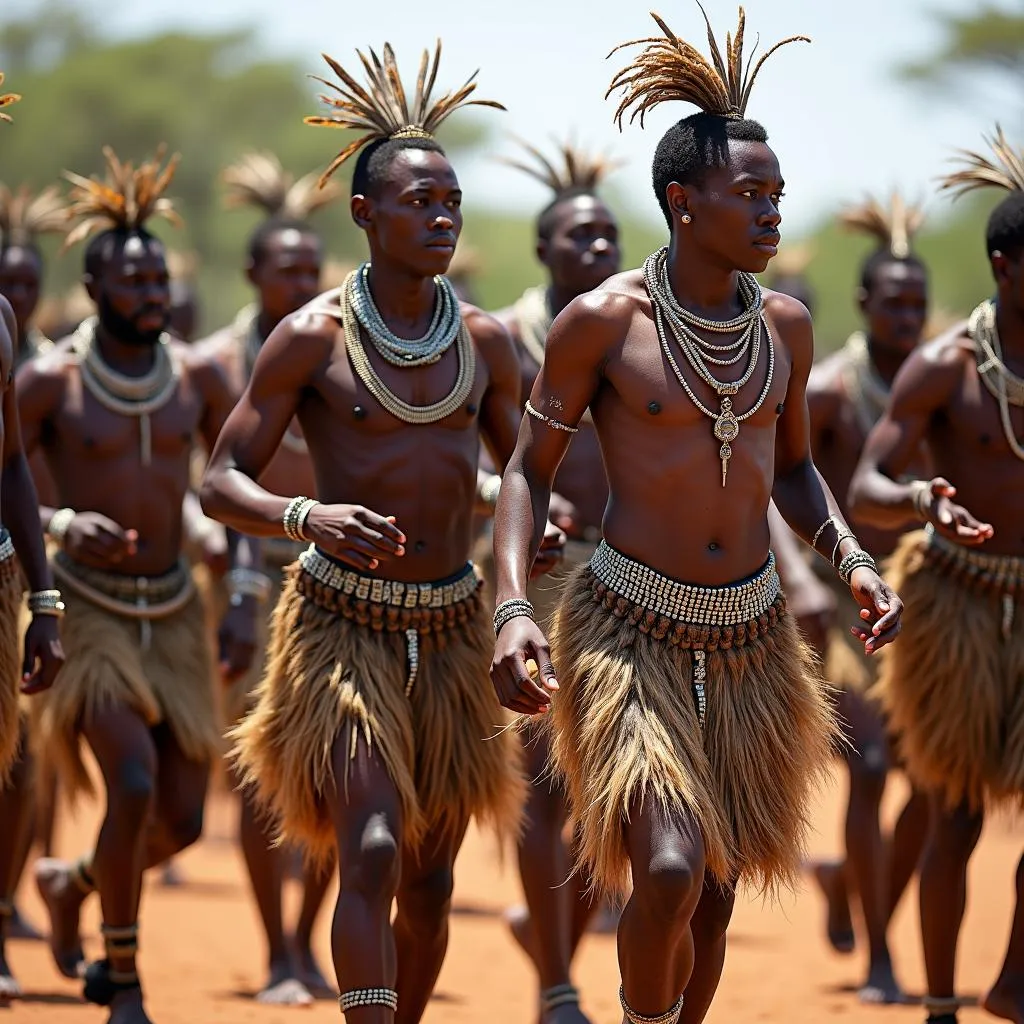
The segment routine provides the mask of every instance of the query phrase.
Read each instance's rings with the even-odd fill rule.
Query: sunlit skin
[[[472,306],[461,306],[476,352],[476,377],[467,402],[438,423],[410,426],[388,414],[369,394],[351,369],[338,319],[311,309],[287,317],[267,337],[247,388],[220,437],[202,486],[203,505],[208,513],[247,534],[280,537],[282,517],[293,493],[273,493],[260,482],[289,423],[297,416],[309,448],[320,505],[311,510],[304,530],[318,546],[355,570],[405,582],[438,581],[464,566],[471,548],[480,440],[484,439],[497,466],[503,466],[512,453],[520,420],[519,368],[512,342],[499,323]],[[395,787],[377,754],[360,745],[352,761],[347,740],[341,738],[333,751],[334,777],[349,784],[325,793],[324,804],[337,834],[340,890],[331,939],[340,990],[346,991],[394,979],[399,996],[397,1016],[377,1005],[359,1011],[365,1024],[413,1024],[421,1018],[445,956],[451,872],[467,823],[432,830],[417,849],[404,848]],[[441,153],[412,149],[396,154],[377,194],[352,196],[352,219],[366,234],[371,259],[370,289],[389,328],[401,337],[417,338],[427,331],[435,304],[434,277],[448,268],[462,224],[462,194],[453,168]],[[424,406],[448,394],[456,375],[457,354],[454,345],[434,364],[411,368],[391,367],[367,344],[370,361],[387,386],[404,401]],[[389,848],[401,850],[400,867],[384,872],[367,862],[361,839],[370,822],[386,832]],[[388,910],[397,894],[398,911],[392,928]]]
[[[546,361],[530,396],[536,409],[574,426],[588,407],[592,411],[607,470],[610,495],[602,532],[612,546],[668,576],[703,585],[720,585],[750,576],[764,564],[769,549],[768,505],[771,497],[797,534],[809,541],[820,523],[839,508],[811,462],[806,387],[813,355],[811,324],[805,308],[786,295],[765,293],[765,315],[775,343],[775,373],[763,407],[742,425],[723,489],[719,453],[709,421],[686,396],[663,359],[641,271],[621,273],[568,305],[549,335]],[[693,820],[668,819],[650,800],[631,808],[626,828],[634,888],[619,927],[620,961],[626,1000],[640,1014],[656,1016],[672,1005],[686,985],[682,1024],[703,1021],[720,978],[733,895],[703,883],[703,845]],[[719,321],[740,314],[737,271],[761,273],[777,250],[784,184],[776,157],[767,144],[729,142],[729,165],[709,170],[702,186],[670,184],[665,194],[673,219],[669,259],[670,284],[678,300],[693,313]],[[495,525],[498,602],[524,595],[531,552],[536,550],[555,473],[568,444],[566,434],[526,417],[500,493]],[[546,711],[558,686],[544,634],[528,617],[517,617],[501,629],[491,674],[501,702],[512,711],[532,715]],[[899,600],[873,571],[857,569],[851,589],[862,610],[862,623],[850,624],[871,654],[896,636],[901,608]],[[667,915],[655,867],[664,856],[666,863],[687,865],[693,883]],[[768,350],[764,344],[752,379],[736,403],[737,413],[747,412],[767,378]],[[717,394],[696,379],[690,384],[706,406],[718,407]],[[715,367],[723,379],[737,379],[745,367]],[[528,657],[540,667],[536,682],[525,668]]]
[[[259,815],[251,790],[238,786],[241,801],[240,842],[268,945],[268,978],[258,998],[265,1002],[293,1004],[310,1002],[311,995],[323,994],[331,989],[316,963],[311,947],[311,932],[331,874],[305,869],[303,909],[293,951],[283,923],[282,890],[289,852],[273,843],[273,828]],[[246,261],[245,276],[255,290],[258,307],[257,331],[264,340],[283,319],[308,303],[319,293],[323,248],[316,233],[288,227],[271,234],[262,247],[258,262]],[[274,493],[316,495],[312,461],[307,454],[291,445],[279,447],[260,477],[261,484]],[[228,377],[235,401],[241,397],[249,380],[245,350],[231,324],[199,343],[201,351],[217,362]],[[296,420],[287,429],[300,442],[302,434]]]
[[[995,554],[1024,557],[1024,468],[1005,437],[998,405],[978,378],[974,344],[961,324],[911,353],[896,378],[888,410],[869,437],[851,485],[851,513],[881,529],[894,530],[920,524],[905,477],[912,472],[920,446],[924,444],[933,474],[926,503],[927,519],[940,534],[957,543]],[[947,998],[953,996],[957,941],[966,897],[966,869],[982,829],[983,814],[964,805],[951,810],[937,794],[931,797],[931,823],[920,867],[921,921],[929,995]],[[990,256],[998,306],[997,325],[1004,363],[1012,373],[1024,377],[1024,259],[997,251]],[[1000,976],[982,1004],[994,1015],[1017,1022],[1024,1020],[1024,858],[1015,875],[1017,900],[1009,945]],[[1010,418],[1016,438],[1024,437],[1024,410],[1010,405]]]
[[[171,342],[180,367],[180,383],[167,404],[151,415],[152,462],[141,464],[138,422],[106,409],[81,384],[78,362],[67,338],[27,365],[19,376],[19,407],[27,451],[43,450],[58,491],[60,505],[79,510],[66,535],[64,548],[76,561],[108,572],[156,576],[170,571],[180,558],[183,535],[182,505],[189,482],[189,461],[196,436],[211,446],[232,405],[232,395],[220,368],[183,343]],[[99,765],[107,791],[107,810],[92,862],[105,922],[125,926],[137,920],[141,871],[161,863],[199,837],[190,823],[201,822],[210,764],[188,761],[170,729],[150,730],[137,710],[119,704],[95,710],[81,730]],[[140,376],[153,366],[156,344],[167,322],[169,296],[165,253],[160,242],[135,235],[115,246],[96,278],[86,274],[85,285],[100,314],[97,340],[104,362],[124,375]],[[36,872],[52,916],[52,945],[61,969],[73,977],[81,954],[77,917],[83,898],[63,862],[43,861]],[[231,623],[225,626],[225,657],[236,675],[245,671],[251,658],[255,608],[252,602],[230,611]],[[111,1024],[140,1024],[147,1021],[139,989],[118,994],[111,1009]],[[132,787],[140,777],[150,779],[156,795],[151,811],[134,799]],[[152,779],[158,764],[161,777],[174,779],[174,786],[156,786]],[[118,970],[134,970],[134,957],[114,959]],[[44,506],[39,513],[45,526],[55,510]],[[150,812],[160,827],[150,828]]]
[[[31,247],[16,244],[4,247],[0,252],[0,292],[9,302],[13,311],[18,331],[19,345],[23,343],[40,298],[43,272],[42,261],[38,251]]]

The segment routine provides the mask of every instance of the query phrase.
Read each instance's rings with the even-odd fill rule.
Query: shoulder
[[[19,404],[29,399],[33,407],[48,405],[61,401],[68,378],[77,373],[79,359],[73,348],[74,336],[69,336],[57,341],[31,359],[25,361],[17,371],[17,381]]]
[[[813,328],[811,315],[806,306],[797,299],[785,294],[767,289],[763,289],[764,311],[770,327],[774,329],[778,337],[797,355],[806,355],[809,359],[813,357]]]
[[[569,335],[577,342],[583,334],[594,339],[595,344],[606,344],[612,340],[621,341],[638,313],[650,317],[651,303],[643,283],[642,273],[637,269],[612,276],[594,290],[574,298],[555,319],[549,339],[549,344]]]
[[[843,375],[849,363],[849,357],[843,348],[815,362],[809,376],[807,388],[808,399],[823,403],[833,401],[837,403],[846,395],[843,379]]]
[[[168,342],[169,353],[174,361],[185,370],[198,389],[209,395],[212,389],[219,391],[230,386],[226,369],[223,364],[221,356],[214,347],[202,342],[190,344],[173,339]]]
[[[215,331],[209,335],[192,343],[190,347],[198,353],[202,353],[204,357],[224,360],[232,353],[238,343],[232,326],[225,326]]]
[[[945,401],[963,381],[965,370],[975,365],[974,345],[967,332],[967,324],[963,321],[934,339],[921,345],[910,354],[898,372],[893,384],[893,403],[895,407],[902,405],[925,405],[933,407]]]
[[[471,304],[462,302],[460,306],[461,315],[476,345],[482,349],[488,349],[497,346],[503,349],[510,349],[512,345],[512,339],[506,324],[495,314],[488,313]]]
[[[0,295],[0,320],[3,328],[0,332],[0,389],[6,389],[14,362],[16,324],[13,310],[6,298]]]

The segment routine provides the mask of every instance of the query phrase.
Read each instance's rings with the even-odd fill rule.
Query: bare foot
[[[108,1019],[108,1024],[152,1024],[151,1020],[144,1009],[141,988],[135,988],[128,991],[117,993],[110,1005],[110,1015]]]
[[[160,884],[165,887],[178,887],[184,885],[186,881],[184,874],[174,860],[169,860],[161,867]]]
[[[326,978],[322,972],[309,945],[296,949],[295,958],[298,968],[297,975],[299,980],[313,997],[317,999],[335,999],[338,995],[336,988]]]
[[[4,951],[0,948],[0,1007],[14,1000],[20,998],[23,994],[21,986],[13,976],[7,963]]]
[[[852,953],[855,947],[855,936],[850,911],[849,897],[842,864],[830,863],[817,863],[812,866],[814,876],[827,901],[827,934],[829,942],[835,951],[844,955]]]
[[[987,1012],[999,1018],[1015,1022],[1015,1024],[1024,1024],[1024,982],[1016,986],[1000,978],[983,999],[981,1005]]]
[[[868,978],[864,986],[857,992],[861,1003],[876,1005],[892,1005],[904,1003],[906,999],[895,977],[890,961],[884,960],[871,965]]]
[[[85,961],[79,929],[79,914],[84,895],[73,879],[73,866],[68,862],[46,857],[36,862],[35,869],[36,885],[50,916],[50,948],[58,970],[65,978],[78,979],[84,971]]]
[[[509,908],[505,913],[504,917],[513,938],[517,944],[536,967],[535,937],[533,932],[532,921],[528,910],[524,905]]]
[[[42,942],[46,937],[24,918],[16,905],[14,911],[7,924],[7,938],[17,940]]]
[[[289,964],[271,965],[270,976],[266,985],[255,997],[256,1002],[267,1005],[288,1006],[308,1006],[314,1002],[314,998],[304,984],[296,977]]]

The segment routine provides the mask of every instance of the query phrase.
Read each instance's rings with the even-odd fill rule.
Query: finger
[[[518,698],[511,698],[504,706],[510,710],[521,715],[531,717],[545,713],[549,708],[549,706],[538,708]]]
[[[872,627],[871,632],[876,637],[882,635],[890,630],[899,620],[902,609],[897,607],[892,609],[883,615],[876,621]]]
[[[519,698],[539,708],[550,703],[550,696],[548,690],[543,686],[537,683],[527,670],[522,652],[517,652],[514,657],[514,661],[509,667],[515,689]]]
[[[888,644],[894,641],[901,631],[902,627],[902,622],[897,621],[891,628],[879,635],[870,637],[865,644],[865,650],[867,654],[873,654]]]
[[[382,517],[366,509],[364,522],[386,537],[390,538],[395,544],[404,545],[407,539],[404,533],[396,524],[396,516],[390,516]]]
[[[538,676],[542,684],[550,693],[558,690],[557,674],[550,657],[550,650],[544,645],[533,643],[531,647],[533,658],[538,667]]]
[[[345,547],[338,546],[330,549],[330,554],[339,561],[352,568],[363,571],[376,569],[380,564],[381,559],[379,557]]]

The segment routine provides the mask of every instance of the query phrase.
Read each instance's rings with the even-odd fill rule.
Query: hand
[[[396,527],[394,516],[384,517],[362,506],[341,504],[318,504],[311,510],[305,522],[304,532],[322,550],[346,564],[360,571],[375,569],[384,561],[404,555],[406,538],[403,532]]]
[[[962,506],[951,501],[956,495],[956,488],[943,478],[937,477],[930,481],[929,490],[923,503],[927,519],[942,536],[961,544],[971,546],[980,545],[993,536],[994,531],[991,525],[978,520]]]
[[[581,515],[575,505],[563,496],[553,492],[550,497],[548,515],[549,521],[559,528],[563,530],[570,536],[578,536],[581,532],[583,527]]]
[[[66,533],[63,546],[68,555],[77,560],[115,564],[127,557],[137,554],[138,532],[133,529],[125,529],[111,519],[98,513],[89,511],[76,513]]]
[[[550,572],[560,563],[564,556],[566,537],[563,531],[549,521],[546,525],[545,533],[537,556],[531,569],[530,577],[531,579]]]
[[[509,710],[531,716],[546,713],[550,707],[551,695],[558,687],[547,641],[538,625],[529,616],[520,616],[506,623],[497,638],[490,674],[499,702]],[[527,660],[532,660],[537,666],[536,678],[532,677],[527,667]]]
[[[24,654],[22,674],[21,692],[27,695],[39,693],[51,687],[65,661],[65,657],[59,634],[59,621],[56,616],[34,615],[26,631],[24,641]]]
[[[230,684],[243,676],[250,669],[257,648],[259,604],[254,597],[244,596],[236,602],[232,601],[223,619],[218,632],[219,666],[223,682]]]
[[[902,627],[901,620],[903,605],[899,597],[877,573],[868,567],[862,566],[854,570],[850,581],[851,591],[861,610],[860,615],[865,625],[853,626],[850,632],[865,644],[865,654],[872,655],[896,638]]]
[[[827,650],[829,631],[834,622],[837,608],[836,598],[832,590],[810,572],[806,577],[795,581],[791,579],[786,589],[787,603],[788,609],[795,619],[806,640],[820,656],[824,657]]]

